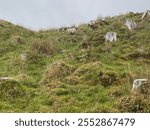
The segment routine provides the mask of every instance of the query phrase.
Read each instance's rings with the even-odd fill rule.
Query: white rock
[[[10,77],[0,77],[0,81],[5,80],[12,80],[14,78]]]
[[[115,32],[107,32],[107,33],[104,37],[106,41],[111,41],[109,42],[117,41],[117,33]]]
[[[72,35],[76,33],[77,29],[73,27],[74,28],[69,28],[65,30],[70,34],[72,34]]]
[[[143,85],[148,83],[148,79],[136,79],[133,81],[132,90],[133,91],[137,91],[139,88],[140,90]]]
[[[135,23],[136,22],[130,19],[129,19],[127,20],[126,21],[125,25],[127,26],[129,30],[134,30],[137,26],[137,24]]]
[[[20,57],[22,61],[26,61],[27,59],[27,54],[23,53],[25,54],[21,54]]]
[[[143,14],[141,19],[143,20],[145,17],[150,16],[150,10],[146,10],[148,11],[144,12],[144,14]]]

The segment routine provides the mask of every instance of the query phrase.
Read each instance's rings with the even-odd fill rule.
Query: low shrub
[[[50,39],[48,40],[44,40],[38,39],[34,41],[33,41],[31,45],[31,51],[38,53],[37,54],[52,55],[59,50],[58,49],[58,48],[55,42],[53,42],[55,41]]]
[[[140,95],[132,95],[130,96],[126,97],[128,96],[126,96],[120,99],[119,106],[119,108],[120,112],[124,112],[137,113],[150,112],[150,108],[149,97],[147,97]]]
[[[46,71],[43,76],[43,78],[41,82],[41,84],[43,84],[45,86],[49,85],[48,86],[52,83],[57,80],[57,82],[63,80],[64,78],[72,73],[74,73],[72,72],[76,69],[74,67],[68,64],[64,61],[59,61],[57,62],[56,62],[52,64],[49,66],[48,67]]]

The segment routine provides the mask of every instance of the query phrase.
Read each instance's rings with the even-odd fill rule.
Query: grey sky
[[[35,29],[53,28],[58,27],[86,22],[93,19],[97,18],[99,16],[103,16],[118,15],[118,14],[132,11],[135,12],[142,12],[146,10],[150,9],[150,0],[0,0],[0,19],[3,19],[12,22],[12,23],[22,25],[28,28]]]

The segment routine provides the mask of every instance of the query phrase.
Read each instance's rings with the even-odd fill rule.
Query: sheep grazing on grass
[[[110,41],[111,42],[115,41],[116,43],[117,39],[117,33],[115,32],[107,32],[105,36],[104,37],[106,41]]]
[[[61,32],[65,32],[65,31],[70,34],[74,35],[76,33],[77,29],[76,27],[62,27],[61,29],[60,27],[58,31]]]
[[[127,26],[129,30],[134,30],[137,26],[137,24],[135,23],[136,22],[130,19],[129,19],[127,20],[126,21],[125,25]]]
[[[70,28],[66,29],[67,33],[68,33],[72,35],[74,35],[76,33],[77,29],[74,27],[72,28]]]

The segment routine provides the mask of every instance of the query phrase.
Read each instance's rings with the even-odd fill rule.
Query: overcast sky
[[[150,9],[150,0],[0,0],[0,19],[3,19],[12,22],[12,23],[22,25],[28,28],[39,30],[38,29],[54,28],[69,25],[83,23],[96,18],[99,16],[107,16],[118,15],[118,14],[132,11],[135,12],[142,12],[146,10]]]

